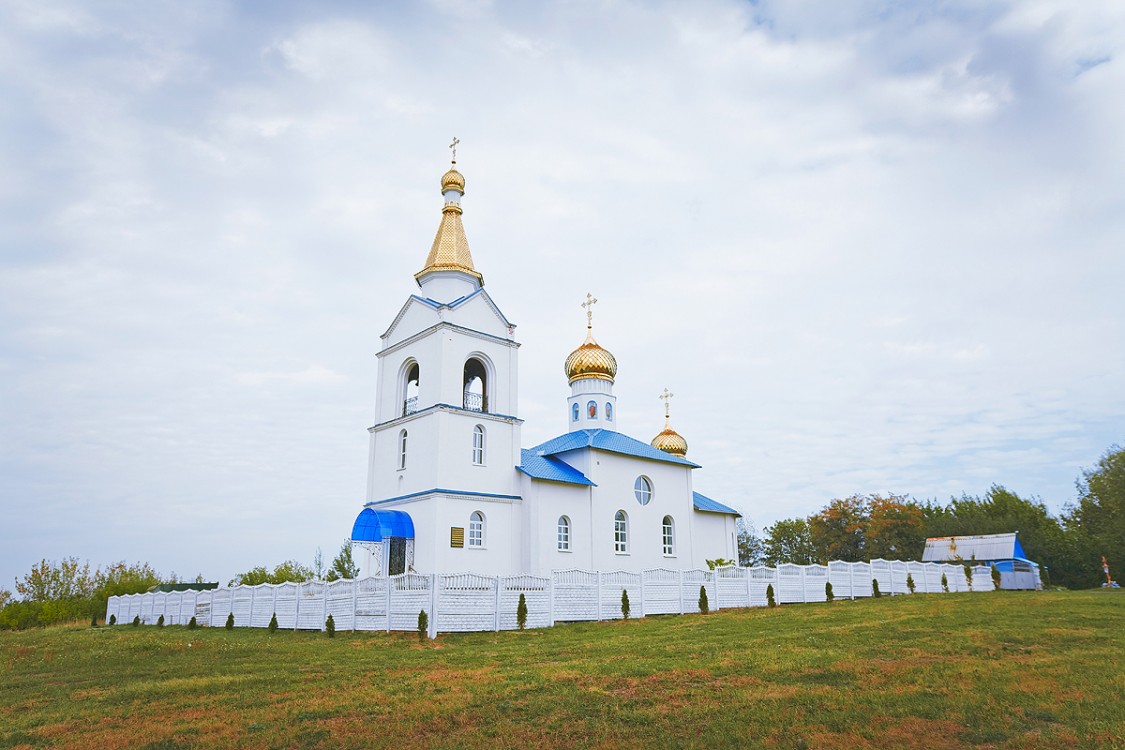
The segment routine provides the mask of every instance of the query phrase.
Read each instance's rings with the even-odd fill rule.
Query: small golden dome
[[[441,189],[443,193],[451,189],[455,189],[463,193],[465,190],[465,178],[454,166],[441,177]]]
[[[668,420],[666,420],[665,428],[650,442],[652,446],[662,451],[682,458],[686,457],[688,446],[686,439],[673,429],[672,429]]]
[[[588,328],[588,334],[584,343],[575,350],[567,357],[564,368],[569,383],[585,378],[601,379],[613,382],[617,371],[617,364],[614,356],[607,350],[598,345],[592,336],[592,332]]]

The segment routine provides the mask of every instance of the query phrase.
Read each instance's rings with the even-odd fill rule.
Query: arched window
[[[484,547],[484,534],[485,520],[482,512],[476,511],[471,514],[469,525],[469,538],[468,543],[469,547]]]
[[[571,524],[569,518],[565,515],[559,517],[557,527],[557,549],[560,551],[570,551],[570,542]]]
[[[587,405],[587,419],[597,419],[597,404],[593,401],[589,401]]]
[[[482,425],[477,425],[473,428],[472,447],[472,463],[479,466],[484,465],[485,453],[485,431]]]
[[[472,357],[465,361],[463,376],[463,408],[473,411],[488,412],[488,405],[487,370],[483,362],[479,359]]]
[[[606,421],[613,421],[613,410],[612,403],[608,402],[605,405],[605,415]]]
[[[574,403],[572,406],[572,419],[575,423],[579,420],[579,416],[580,408],[578,403]]]
[[[653,494],[653,490],[651,482],[648,478],[642,475],[636,478],[634,486],[635,496],[640,505],[645,506],[650,502]]]
[[[615,516],[614,523],[614,542],[615,552],[620,554],[627,553],[628,549],[628,521],[626,513],[622,510],[618,510]]]
[[[408,434],[406,430],[402,430],[399,434],[399,455],[398,468],[403,469],[406,467],[407,455]]]
[[[662,543],[664,556],[673,556],[675,552],[674,522],[671,516],[664,516],[662,523]]]
[[[420,376],[420,370],[417,362],[411,362],[405,369],[405,381],[403,385],[403,416],[416,412],[418,408],[418,396]]]

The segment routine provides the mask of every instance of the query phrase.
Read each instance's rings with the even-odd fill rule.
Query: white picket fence
[[[945,574],[949,591],[993,591],[990,567],[973,566],[971,587],[961,565],[877,560],[868,563],[833,561],[826,565],[792,565],[720,568],[716,570],[649,570],[639,573],[624,572],[556,571],[549,577],[526,575],[492,577],[475,574],[415,574],[348,580],[239,586],[203,591],[136,594],[110,597],[105,617],[123,625],[139,617],[141,623],[154,625],[162,614],[166,625],[185,625],[194,617],[200,626],[222,627],[232,614],[235,626],[265,628],[275,614],[280,628],[298,630],[323,630],[329,614],[338,630],[416,631],[420,611],[427,611],[430,637],[440,632],[516,630],[518,601],[522,593],[528,608],[526,627],[548,627],[558,622],[621,619],[622,591],[628,592],[631,616],[697,613],[701,586],[706,590],[710,609],[767,606],[767,587],[773,585],[777,604],[825,602],[826,584],[831,582],[835,599],[872,597],[874,580],[884,595],[908,594],[907,575],[912,576],[916,593],[942,593],[941,577]]]

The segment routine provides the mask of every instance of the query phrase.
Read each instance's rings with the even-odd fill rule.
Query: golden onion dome
[[[454,188],[463,194],[465,190],[465,177],[454,167],[447,171],[441,178],[441,188],[443,193]]]
[[[682,458],[686,457],[688,446],[686,439],[678,433],[671,427],[670,423],[666,418],[665,428],[651,440],[651,445],[659,450]]]
[[[589,328],[585,342],[572,352],[566,359],[564,368],[569,383],[586,378],[599,379],[613,382],[617,371],[617,364],[614,355],[596,343]]]

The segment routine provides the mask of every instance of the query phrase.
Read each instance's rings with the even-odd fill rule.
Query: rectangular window
[[[451,548],[463,548],[464,546],[465,532],[464,527],[451,527]]]

